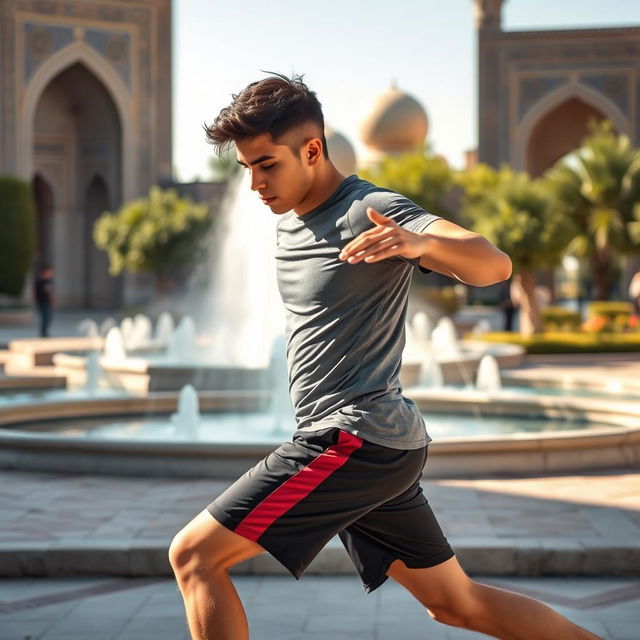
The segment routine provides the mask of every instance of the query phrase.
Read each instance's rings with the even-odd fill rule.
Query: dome
[[[428,120],[425,110],[416,99],[394,87],[377,97],[370,112],[361,123],[360,130],[361,140],[372,150],[388,153],[404,151],[410,151],[423,144],[428,130]]]
[[[345,136],[333,130],[329,127],[325,127],[325,135],[327,142],[327,148],[330,160],[338,170],[342,174],[347,176],[353,174],[356,169],[356,156],[352,146]]]

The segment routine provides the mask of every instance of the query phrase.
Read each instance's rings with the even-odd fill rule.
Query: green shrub
[[[541,312],[544,332],[557,331],[578,331],[582,322],[582,318],[580,312],[561,307],[551,306],[544,308]]]
[[[159,282],[179,281],[191,272],[205,250],[207,237],[212,225],[212,211],[208,205],[195,203],[188,197],[181,198],[174,189],[163,190],[155,186],[150,189],[148,196],[124,203],[116,213],[104,212],[94,225],[93,236],[98,248],[107,251],[110,265],[109,270],[114,277],[124,270],[132,272],[147,272],[155,274]]]
[[[27,275],[31,269],[35,254],[36,242],[36,228],[35,205],[31,185],[16,176],[0,176],[0,292],[12,296],[18,297],[22,295]]]

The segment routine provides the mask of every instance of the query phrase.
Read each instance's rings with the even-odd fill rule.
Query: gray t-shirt
[[[399,380],[401,357],[405,342],[405,322],[411,273],[420,261],[395,256],[378,262],[349,264],[338,259],[341,249],[362,232],[374,226],[366,214],[369,206],[413,232],[421,232],[438,217],[425,211],[407,198],[351,175],[342,182],[334,193],[320,206],[301,216],[292,211],[278,219],[276,253],[278,286],[285,306],[287,323],[287,353],[290,391],[299,431],[313,431],[336,426],[373,443],[397,449],[417,449],[431,441],[421,416],[413,401],[403,396]]]

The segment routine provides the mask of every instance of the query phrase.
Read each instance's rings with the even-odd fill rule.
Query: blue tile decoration
[[[560,76],[554,76],[550,77],[525,77],[520,80],[520,98],[518,104],[518,118],[520,121],[530,107],[540,99],[568,82],[568,78]]]
[[[24,55],[24,81],[26,85],[37,69],[46,59],[73,42],[73,26],[58,26],[42,24],[31,22],[24,22],[23,27]]]

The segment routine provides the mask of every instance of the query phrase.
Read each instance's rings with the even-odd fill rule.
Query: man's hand
[[[362,233],[347,244],[342,250],[339,256],[341,260],[354,264],[363,260],[367,262],[376,262],[396,255],[411,259],[418,258],[426,252],[426,236],[408,231],[399,226],[393,219],[384,216],[369,206],[366,213],[370,219],[376,226]]]

